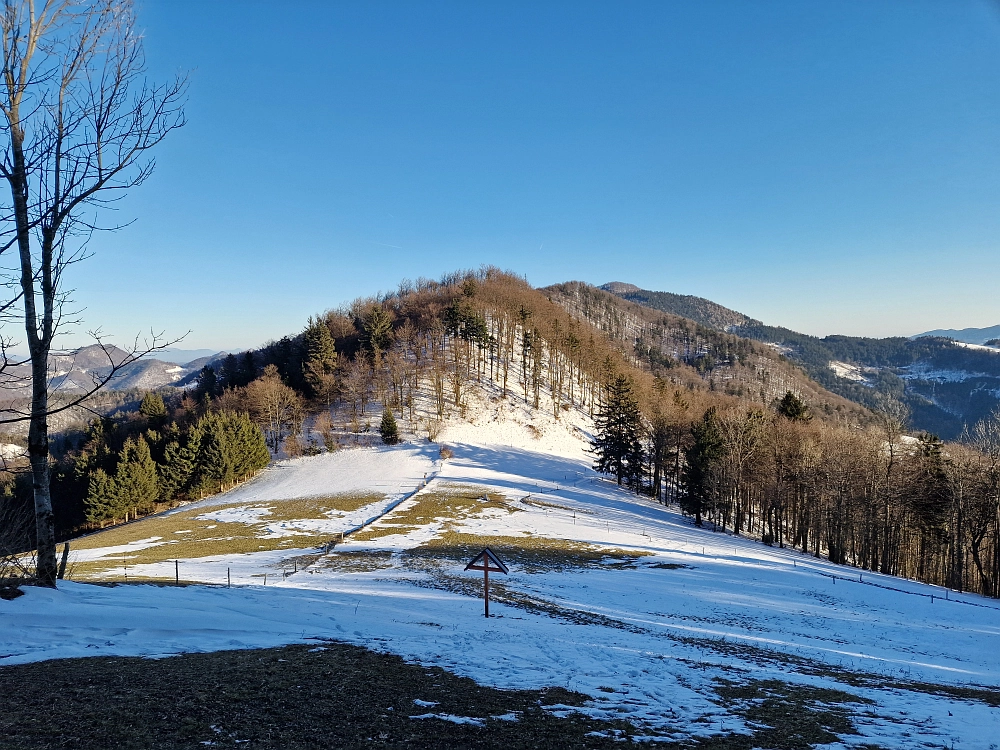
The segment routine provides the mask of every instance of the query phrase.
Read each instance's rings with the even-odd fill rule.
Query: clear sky
[[[645,288],[704,296],[768,322],[815,334],[894,335],[1000,323],[1000,7],[984,0],[788,2],[395,2],[143,0],[138,7],[153,81],[190,69],[189,124],[159,148],[157,173],[121,205],[118,217],[136,219],[128,229],[93,240],[94,258],[74,268],[69,279],[90,327],[99,325],[122,340],[144,328],[191,334],[182,346],[238,349],[301,330],[308,315],[396,286],[400,280],[491,264],[523,274],[536,286],[567,280],[631,282]]]

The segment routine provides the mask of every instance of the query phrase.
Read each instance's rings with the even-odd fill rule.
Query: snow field
[[[858,697],[851,709],[859,734],[840,737],[840,747],[870,743],[896,748],[928,746],[989,749],[1000,737],[1000,711],[967,687],[986,686],[995,698],[1000,680],[1000,602],[955,593],[942,602],[942,590],[913,582],[853,571],[813,557],[694,527],[681,514],[627,493],[591,472],[582,436],[589,426],[577,412],[557,422],[503,403],[477,412],[475,424],[449,424],[442,435],[455,453],[435,474],[436,446],[350,451],[284,462],[234,492],[185,509],[206,524],[240,523],[253,529],[259,541],[276,532],[267,523],[285,501],[363,491],[379,482],[387,500],[352,510],[360,516],[380,511],[404,497],[391,511],[328,553],[314,548],[276,549],[181,559],[184,579],[219,583],[223,568],[241,569],[242,583],[261,570],[278,571],[298,554],[304,566],[266,586],[98,587],[66,582],[58,591],[38,590],[0,606],[0,664],[93,654],[166,655],[182,652],[339,640],[387,651],[507,689],[559,685],[593,697],[585,710],[596,717],[628,718],[654,736],[671,738],[755,729],[734,707],[719,699],[720,680],[748,683],[762,679],[840,690]],[[462,572],[468,551],[489,543],[511,567],[511,576],[491,576],[491,619],[483,618],[480,574]],[[157,541],[140,522],[130,526],[132,538],[98,550],[109,555],[136,555]],[[172,563],[164,559],[141,572],[173,578]],[[425,470],[433,480],[420,490]]]

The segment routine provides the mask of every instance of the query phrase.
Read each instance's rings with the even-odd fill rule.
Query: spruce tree
[[[380,432],[383,443],[387,445],[394,445],[400,443],[397,424],[390,408],[384,408],[380,426]]]
[[[127,438],[122,449],[114,479],[117,495],[118,503],[125,512],[145,511],[152,508],[159,495],[159,488],[157,468],[151,456],[149,447],[144,438]]]
[[[595,418],[595,436],[592,441],[592,450],[596,455],[594,470],[615,475],[619,486],[625,481],[638,489],[643,475],[645,454],[643,446],[644,430],[642,416],[629,379],[624,375],[619,374],[614,376],[606,388],[605,396],[599,412]]]
[[[154,392],[149,392],[145,394],[140,406],[139,412],[148,419],[158,421],[166,418],[167,414],[166,406],[161,396]]]
[[[197,380],[196,396],[198,401],[202,401],[208,398],[212,398],[217,395],[218,385],[218,379],[215,371],[210,365],[205,365],[199,372]]]
[[[84,503],[86,521],[93,523],[101,523],[116,518],[118,509],[117,502],[117,493],[113,478],[102,469],[98,468],[90,473],[87,493]]]
[[[240,361],[239,374],[239,378],[238,383],[241,387],[247,385],[258,377],[258,372],[257,363],[253,351],[246,351],[243,355]]]
[[[329,328],[321,318],[310,318],[303,335],[306,362],[315,362],[327,366],[332,366],[335,362],[336,357],[335,344]]]
[[[778,414],[792,421],[807,421],[811,420],[812,416],[806,404],[791,391],[788,390],[777,406],[777,410]]]
[[[692,426],[693,443],[686,452],[686,465],[683,474],[683,492],[680,503],[684,512],[694,516],[697,526],[702,525],[702,515],[714,498],[715,470],[724,455],[725,446],[715,407],[709,407],[701,420]]]
[[[230,353],[223,360],[221,371],[221,383],[224,388],[235,388],[240,386],[240,368],[238,360],[234,354]]]
[[[165,501],[170,501],[187,494],[190,488],[191,480],[197,464],[197,459],[200,446],[200,433],[195,435],[193,429],[184,439],[169,442],[164,451],[164,461],[159,467],[161,499]]]
[[[303,335],[303,344],[305,351],[305,358],[303,362],[303,374],[310,391],[311,397],[317,397],[330,388],[324,388],[324,383],[329,380],[335,371],[337,355],[335,349],[334,340],[327,325],[324,320],[311,317]]]

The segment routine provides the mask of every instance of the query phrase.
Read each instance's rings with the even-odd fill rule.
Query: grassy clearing
[[[482,686],[438,668],[407,664],[397,657],[339,643],[325,643],[317,649],[306,646],[182,655],[166,659],[118,658],[71,659],[0,668],[0,693],[19,696],[0,715],[2,746],[10,750],[47,750],[51,748],[85,748],[169,750],[206,746],[278,749],[400,747],[427,748],[494,748],[508,750],[543,747],[616,748],[637,730],[624,721],[604,722],[576,714],[561,718],[544,709],[548,705],[579,706],[588,697],[559,688],[529,691],[508,691]],[[481,719],[482,725],[461,725],[433,718],[411,719],[431,712]],[[414,704],[416,699],[438,703],[433,708]],[[490,717],[516,717],[515,721]]]
[[[557,572],[599,567],[633,568],[637,560],[650,553],[643,551],[634,551],[606,548],[583,542],[530,535],[523,536],[479,535],[454,531],[444,531],[435,538],[410,550],[406,554],[411,557],[439,560],[451,563],[466,562],[485,547],[489,547],[507,563],[517,565],[529,573]]]
[[[295,520],[322,520],[384,500],[384,494],[351,495],[265,502],[224,504],[210,507],[193,508],[169,514],[146,518],[135,523],[113,528],[72,542],[72,550],[85,550],[124,545],[157,536],[157,545],[126,552],[124,558],[129,566],[226,554],[238,554],[315,546],[329,541],[330,534],[307,529],[294,529]],[[98,578],[108,571],[120,568],[123,562],[122,553],[98,560],[74,563],[68,577],[79,579]],[[208,515],[216,515],[238,509],[261,509],[255,520],[225,521],[198,517]],[[269,537],[264,526],[282,522],[290,524],[295,534],[281,537]]]
[[[389,535],[404,534],[436,522],[444,524],[446,528],[455,523],[481,514],[490,510],[512,513],[519,510],[498,494],[486,495],[482,489],[463,485],[444,485],[432,490],[422,492],[375,524],[351,536],[352,541],[370,542]]]

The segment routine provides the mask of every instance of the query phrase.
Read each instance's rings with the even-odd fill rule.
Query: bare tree
[[[297,393],[282,382],[276,366],[272,364],[265,367],[262,377],[249,384],[246,388],[246,396],[252,417],[265,432],[268,444],[272,451],[276,453],[285,437],[296,432],[301,425],[302,413],[301,399]]]
[[[37,582],[55,587],[57,568],[49,468],[48,416],[71,407],[104,386],[124,365],[166,344],[158,336],[132,347],[124,360],[109,357],[110,371],[95,382],[92,390],[57,406],[50,404],[48,385],[49,356],[60,327],[70,322],[66,308],[69,292],[63,279],[68,266],[87,257],[87,242],[96,230],[118,228],[97,224],[99,211],[150,176],[154,163],[147,152],[184,121],[181,105],[187,82],[182,76],[163,86],[150,86],[144,79],[145,60],[131,0],[4,0],[0,28],[3,55],[0,86],[0,174],[10,186],[11,203],[0,202],[0,253],[13,250],[18,260],[11,280],[16,282],[16,300],[25,327],[30,366],[31,400],[27,413],[8,413],[1,421],[29,421],[28,452],[32,471],[37,541]]]

